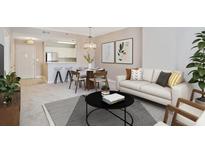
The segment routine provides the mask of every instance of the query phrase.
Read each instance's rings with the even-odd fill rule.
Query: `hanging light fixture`
[[[89,42],[85,43],[84,46],[85,49],[96,49],[96,47],[97,47],[95,43],[92,42],[92,37],[91,33],[92,27],[89,27],[89,37],[88,35]]]

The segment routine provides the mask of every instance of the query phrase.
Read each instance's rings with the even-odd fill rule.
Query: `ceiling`
[[[75,34],[84,35],[88,36],[89,31],[88,27],[39,27],[37,28],[43,29],[49,31],[54,31],[58,32],[71,33]],[[92,36],[94,37],[116,31],[126,28],[127,27],[92,27]],[[35,28],[34,26],[33,28]]]

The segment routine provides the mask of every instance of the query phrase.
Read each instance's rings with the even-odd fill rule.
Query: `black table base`
[[[124,122],[124,126],[130,125],[128,126],[133,126],[133,118],[131,114],[127,111],[126,112],[126,108],[122,109],[120,109],[123,113],[124,111],[124,117],[123,118],[109,110],[109,109],[102,108],[98,108],[91,110],[93,111],[88,112],[88,105],[86,101],[86,122],[88,126],[91,126],[89,122],[88,121],[88,117],[94,112],[98,110],[103,109],[107,111],[116,117]],[[131,123],[127,122],[127,115],[129,115],[131,119]]]

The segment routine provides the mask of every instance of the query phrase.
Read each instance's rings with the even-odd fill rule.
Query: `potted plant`
[[[190,61],[192,61],[185,67],[187,68],[191,68],[192,70],[188,73],[191,74],[192,74],[192,78],[189,81],[189,83],[198,83],[199,88],[204,92],[205,86],[205,31],[203,31],[199,33],[196,33],[196,38],[193,42],[192,44],[195,45],[192,48],[192,49],[196,49],[195,53],[190,57]],[[205,102],[205,97],[203,93],[202,96],[199,98],[196,99],[200,102]]]
[[[110,89],[108,83],[106,83],[101,87],[101,91],[102,95],[105,95],[110,94]]]
[[[18,126],[20,122],[20,105],[21,107],[20,100],[20,95],[21,97],[20,90],[20,83],[19,85],[20,78],[16,76],[16,74],[17,73],[13,72],[7,75],[3,76],[0,77],[0,127],[1,125],[6,126]]]
[[[88,69],[91,69],[92,67],[92,62],[94,61],[94,57],[93,59],[89,53],[86,53],[88,54],[84,56],[84,58],[88,63]]]
[[[20,77],[17,77],[16,73],[14,72],[11,73],[5,76],[1,76],[0,79],[0,93],[3,97],[3,102],[0,102],[1,103],[8,104],[12,102],[12,97],[16,91],[20,89],[20,83],[19,85],[20,79]]]

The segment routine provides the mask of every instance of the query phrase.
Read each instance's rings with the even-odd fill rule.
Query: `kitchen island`
[[[54,68],[62,68],[60,72],[63,80],[64,81],[66,76],[67,70],[65,69],[71,67],[75,69],[76,69],[80,67],[80,65],[75,62],[47,62],[43,64],[43,74],[44,78],[47,83],[54,83],[54,82],[56,75],[56,69]]]

